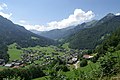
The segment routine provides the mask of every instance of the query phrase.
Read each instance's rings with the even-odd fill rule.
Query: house
[[[69,64],[73,64],[77,62],[78,61],[78,57],[77,56],[73,56],[75,57],[69,58],[67,63]]]
[[[18,62],[13,64],[15,65],[13,66],[20,66],[22,64]]]
[[[5,64],[5,67],[13,67],[15,65],[11,64]]]
[[[75,62],[79,59],[76,57],[71,59],[73,60],[71,61]]]
[[[89,55],[83,55],[83,58],[88,59],[93,58],[93,56]]]

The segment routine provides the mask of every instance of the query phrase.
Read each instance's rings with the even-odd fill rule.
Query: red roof
[[[83,55],[83,58],[90,58],[90,55]]]

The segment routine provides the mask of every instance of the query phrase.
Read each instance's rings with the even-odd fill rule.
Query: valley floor
[[[56,79],[57,80],[57,79],[62,80],[62,76],[65,80],[78,80],[86,77],[87,78],[83,80],[87,80],[89,78],[93,79],[93,78],[97,72],[95,72],[100,70],[100,65],[99,61],[95,63],[94,63],[89,59],[87,59],[87,65],[83,67],[80,66],[83,59],[83,57],[77,57],[76,59],[76,54],[77,56],[83,52],[84,54],[86,51],[87,50],[81,51],[70,49],[68,48],[68,44],[64,44],[61,49],[55,46],[40,47],[40,46],[24,48],[21,48],[16,45],[16,43],[15,43],[8,46],[8,51],[10,58],[9,62],[6,64],[13,64],[11,63],[15,62],[13,67],[9,67],[4,65],[5,66],[0,66],[0,71],[5,70],[3,69],[8,69],[8,68],[12,69],[20,67],[21,68],[28,68],[32,65],[35,65],[46,66],[46,69],[42,71],[46,74],[46,75],[42,77],[33,79],[34,80],[52,80],[52,79],[54,80],[52,72],[54,72],[56,76]],[[55,60],[56,60],[60,61],[57,59],[60,59],[66,62],[64,66],[57,63],[52,67],[48,67],[47,69],[47,66],[51,66]],[[19,61],[23,61],[27,63],[23,66],[15,65],[16,63],[21,62]],[[113,53],[112,52],[113,56],[120,56],[120,51],[117,51]],[[119,72],[117,75],[113,75],[111,78],[118,78],[119,76]],[[110,78],[106,77],[102,77],[103,80],[109,80]],[[68,70],[69,71],[64,71],[65,66],[67,66]],[[97,55],[95,54],[97,53],[90,54],[94,56]],[[99,78],[95,78],[95,80],[99,79],[102,80]],[[75,58],[77,61],[74,62]],[[58,71],[55,70],[58,68]],[[19,66],[17,67],[15,67],[15,66]],[[120,59],[119,60],[120,62]],[[59,67],[60,66],[62,67]]]

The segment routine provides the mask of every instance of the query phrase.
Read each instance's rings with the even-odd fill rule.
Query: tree
[[[104,77],[105,76],[110,76],[114,74],[116,74],[116,68],[117,58],[112,55],[109,53],[103,57],[101,57],[99,61],[100,63],[100,69],[102,72]]]
[[[83,67],[87,65],[87,61],[88,60],[84,59],[80,62],[80,66]]]
[[[116,50],[120,50],[120,43],[119,43],[116,48]]]
[[[93,50],[89,49],[87,52],[88,54],[92,54]]]
[[[56,71],[57,71],[61,70],[65,72],[69,71],[68,67],[65,65],[59,65],[56,67]]]
[[[97,54],[97,55],[90,59],[93,63],[96,63],[99,58],[99,54]]]

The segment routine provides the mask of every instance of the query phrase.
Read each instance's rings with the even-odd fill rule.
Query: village
[[[37,49],[39,50],[29,49],[21,49],[22,51],[22,53],[20,57],[20,60],[15,60],[17,59],[7,62],[9,63],[5,63],[3,59],[0,59],[0,66],[2,66],[8,68],[14,68],[23,67],[27,66],[31,64],[39,65],[43,66],[41,65],[46,65],[51,63],[55,60],[61,60],[61,61],[66,63],[66,65],[71,66],[69,65],[74,65],[76,69],[79,62],[80,62],[80,58],[82,58],[89,59],[93,57],[93,56],[86,54],[85,51],[80,50],[78,51],[72,49],[66,50],[68,49],[53,47],[54,46],[50,47],[54,50],[53,51],[47,52],[47,50],[41,50]]]

